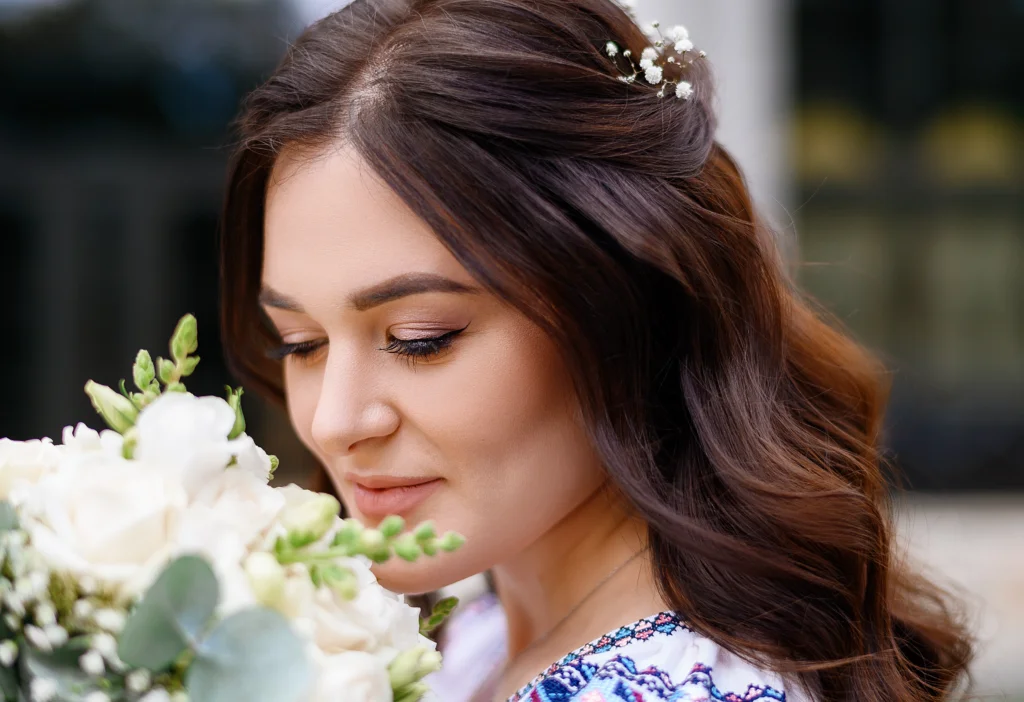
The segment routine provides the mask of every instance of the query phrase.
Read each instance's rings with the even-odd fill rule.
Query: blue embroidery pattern
[[[514,696],[510,702],[640,702],[786,702],[785,693],[767,686],[750,685],[744,693],[722,692],[713,682],[710,667],[698,663],[680,684],[674,684],[667,673],[654,667],[638,670],[633,660],[624,656],[617,656],[601,666],[588,663],[579,658],[559,667],[538,681],[524,697]]]

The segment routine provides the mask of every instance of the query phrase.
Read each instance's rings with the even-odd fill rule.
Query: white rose
[[[137,594],[149,584],[174,550],[179,521],[187,503],[187,497],[182,488],[156,469],[97,451],[66,455],[58,468],[25,493],[23,506],[24,524],[34,547],[51,568],[90,576],[119,588],[125,596]]]
[[[224,616],[255,603],[254,594],[243,568],[243,563],[253,547],[269,529],[286,502],[284,496],[251,473],[236,467],[232,467],[211,478],[210,482],[201,488],[182,516],[177,548],[180,553],[198,553],[207,557],[213,566],[221,585],[222,596],[217,613]]]
[[[345,702],[392,702],[393,696],[386,665],[372,655],[361,651],[348,651],[331,655],[316,656],[319,669],[316,691],[313,697],[314,702],[337,702],[341,700]]]
[[[213,397],[197,397],[184,393],[169,392],[162,395],[140,413],[136,423],[137,441],[134,455],[138,459],[159,466],[182,483],[189,494],[193,495],[227,467],[236,452],[228,438],[235,421],[235,413],[224,399]]]
[[[380,587],[364,559],[339,559],[338,564],[350,569],[356,576],[359,583],[359,594],[352,600],[346,600],[327,587],[318,588],[299,618],[305,619],[313,641],[317,648],[327,655],[354,650],[370,653],[386,663],[401,651],[421,645],[427,640],[419,635],[419,611],[406,604],[401,597],[387,591]]]
[[[0,500],[8,499],[13,489],[23,484],[33,485],[55,469],[61,457],[61,450],[48,439],[24,441],[16,441],[5,438],[0,440]]]

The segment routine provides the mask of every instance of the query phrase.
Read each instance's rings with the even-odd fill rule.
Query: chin
[[[409,563],[396,558],[384,564],[374,565],[372,569],[380,584],[390,591],[408,595],[417,595],[435,591],[476,574],[480,571],[465,568],[466,563],[458,563],[456,558],[448,554],[441,554],[434,558],[424,558],[414,563]]]

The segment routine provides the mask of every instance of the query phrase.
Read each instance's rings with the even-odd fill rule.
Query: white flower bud
[[[92,603],[85,599],[79,599],[72,605],[72,613],[76,618],[83,619],[89,618],[94,613],[94,607]]]
[[[138,702],[171,702],[171,696],[167,691],[167,690],[161,687],[158,687],[153,689],[140,698]]]
[[[285,595],[286,577],[284,569],[273,554],[264,552],[257,552],[250,555],[245,561],[244,568],[257,601],[264,606],[279,609],[282,604]]]
[[[34,625],[27,625],[24,630],[25,637],[30,644],[36,648],[44,652],[48,652],[52,651],[52,646],[50,641],[44,630]]]
[[[30,682],[30,697],[33,702],[49,702],[58,694],[59,690],[57,682],[53,679],[37,677]]]
[[[92,637],[90,643],[91,647],[96,651],[104,658],[109,661],[113,661],[117,656],[117,641],[111,634],[105,633],[99,633]]]
[[[49,587],[50,579],[49,573],[36,570],[27,575],[34,596],[38,598],[46,594]]]
[[[13,613],[9,613],[4,615],[3,620],[9,629],[16,631],[20,629],[22,622],[20,617]]]
[[[685,100],[690,98],[694,92],[692,84],[687,81],[682,81],[676,85],[676,97]]]
[[[79,588],[83,594],[90,595],[97,593],[98,586],[96,580],[91,576],[86,575],[81,577],[78,582]]]
[[[668,35],[672,40],[677,41],[684,39],[689,38],[689,33],[686,27],[682,25],[677,25],[668,30]]]
[[[324,536],[333,525],[340,511],[340,503],[332,496],[324,494],[318,494],[313,497],[297,504],[286,507],[282,512],[279,518],[279,522],[289,533],[289,537],[295,545],[305,545],[315,542]]]
[[[101,690],[96,690],[87,694],[82,698],[82,702],[110,702],[110,696]]]
[[[126,688],[133,693],[141,694],[149,689],[151,684],[151,675],[149,671],[144,669],[137,669],[128,674],[125,679]]]
[[[55,624],[57,620],[57,613],[53,605],[47,602],[36,605],[34,616],[36,624],[44,627]]]
[[[7,668],[11,667],[16,661],[18,653],[18,646],[13,640],[5,640],[0,645],[0,665]]]
[[[4,595],[3,600],[5,607],[9,610],[11,614],[20,618],[24,616],[26,612],[25,602],[21,594],[16,591],[7,593]]]
[[[119,633],[123,628],[126,622],[126,615],[120,611],[108,608],[104,608],[96,611],[93,615],[93,620],[98,627],[112,633]]]
[[[113,389],[90,380],[85,387],[85,391],[91,400],[94,407],[111,429],[121,434],[125,433],[135,424],[139,411],[131,401]]]
[[[44,632],[53,648],[59,648],[66,644],[69,638],[68,631],[58,624],[53,624],[45,627]]]
[[[103,674],[105,670],[105,666],[103,657],[97,650],[90,650],[79,658],[79,664],[82,670],[87,674],[91,676],[97,677]]]
[[[618,45],[614,42],[608,41],[605,47],[605,51],[608,56],[612,58],[616,57],[619,53],[619,49]]]
[[[675,51],[681,53],[692,50],[694,47],[693,43],[688,39],[683,38],[676,42],[674,46]]]
[[[651,66],[645,70],[645,78],[647,82],[653,85],[657,85],[662,81],[663,73],[663,69],[658,66]]]

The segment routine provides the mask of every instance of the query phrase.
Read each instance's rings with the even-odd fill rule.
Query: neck
[[[597,490],[538,541],[514,559],[495,567],[493,571],[496,590],[507,616],[509,661],[513,661],[536,642],[540,650],[530,654],[553,657],[536,665],[543,666],[576,647],[618,626],[665,609],[653,578],[646,554],[629,560],[646,547],[647,529],[643,522],[629,515],[621,499],[605,487]],[[607,576],[621,566],[605,583]]]

